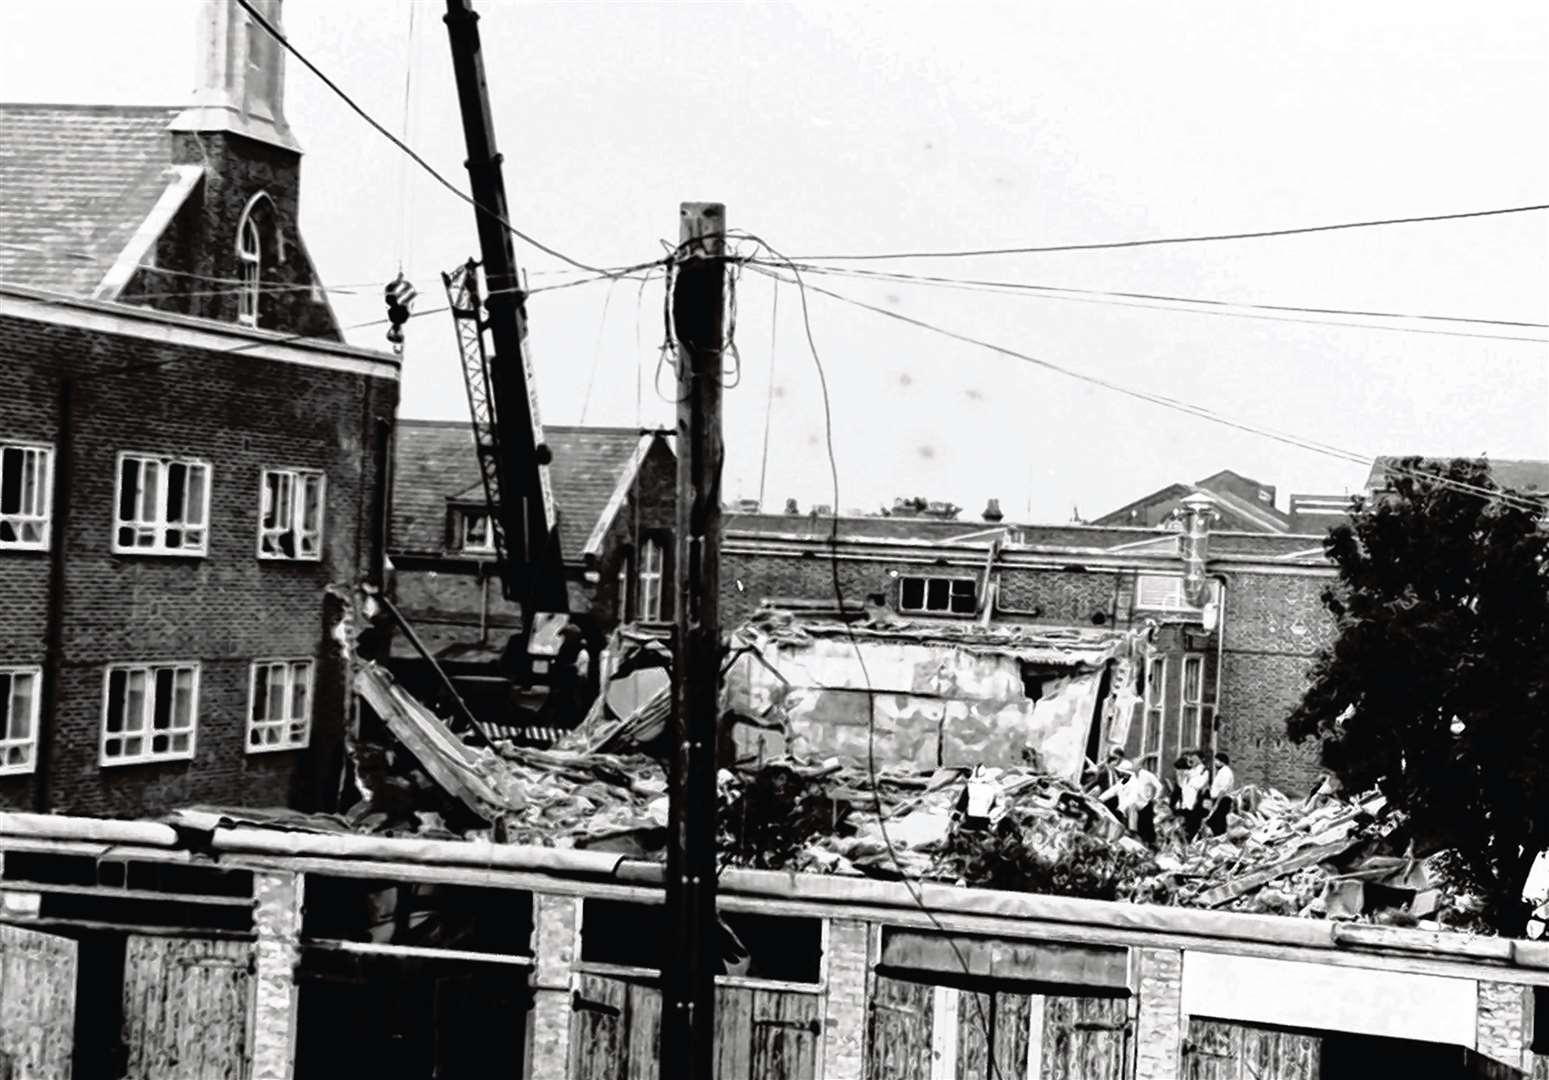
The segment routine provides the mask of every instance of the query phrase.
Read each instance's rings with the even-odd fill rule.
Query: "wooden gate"
[[[126,944],[123,991],[123,1043],[126,1063],[125,1080],[245,1080],[249,1072],[248,1027],[251,987],[251,947],[247,942],[170,938],[129,935]]]
[[[1133,1075],[1132,1054],[1133,1040],[1127,998],[1033,994],[1011,990],[976,992],[950,989],[879,974],[875,976],[868,1031],[866,1080],[926,1080],[944,1073],[958,1080],[1126,1080]],[[940,1008],[955,1010],[938,1017]]]
[[[1322,1039],[1314,1034],[1261,1028],[1215,1020],[1190,1018],[1183,1050],[1183,1080],[1318,1080],[1320,1073]]]
[[[77,943],[71,939],[0,923],[0,1078],[7,1080],[69,1080],[72,1068],[78,952]]]
[[[821,996],[815,993],[739,986],[718,986],[716,993],[716,1080],[815,1080],[819,1041]],[[658,1080],[660,1068],[661,991],[653,979],[581,974],[572,997],[570,1080]]]

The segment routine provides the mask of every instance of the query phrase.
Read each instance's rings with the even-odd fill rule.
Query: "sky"
[[[1107,3],[828,3],[545,3],[481,0],[477,7],[513,223],[550,246],[592,266],[630,265],[662,257],[686,199],[725,202],[729,224],[792,256],[1002,248],[1234,232],[1549,203],[1549,4],[1522,2]],[[1093,518],[1162,486],[1231,468],[1289,494],[1359,490],[1366,467],[1192,416],[877,314],[745,269],[737,285],[736,369],[725,394],[726,496],[831,505],[824,402],[803,316],[827,378],[842,509],[874,510],[901,495],[954,501],[973,519],[993,496],[1014,520]],[[1365,455],[1413,453],[1549,458],[1549,345],[1462,335],[1549,336],[1546,330],[1308,314],[1313,323],[1185,310],[1115,297],[994,292],[807,272],[805,282],[1112,384],[1192,403],[1234,422]],[[1549,212],[1278,238],[1105,251],[835,264],[891,272],[1231,301],[1549,323]],[[383,318],[381,286],[403,268],[427,308],[442,303],[439,274],[477,253],[473,210],[407,161],[294,60],[286,71],[286,116],[304,148],[300,227],[345,325]],[[0,5],[0,100],[180,105],[195,87],[202,0],[56,0]],[[430,0],[286,0],[282,20],[289,39],[365,108],[460,186],[467,174],[441,4]],[[656,386],[664,295],[657,281],[598,281],[529,299],[530,339],[544,421],[657,427],[673,423],[671,371]],[[467,408],[449,316],[429,314],[408,324],[402,416],[462,420]],[[518,258],[533,288],[574,279],[556,259],[519,243]],[[385,348],[382,326],[350,331],[356,344]]]

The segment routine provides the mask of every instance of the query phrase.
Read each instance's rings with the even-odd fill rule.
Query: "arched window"
[[[261,220],[267,217],[272,204],[266,193],[260,192],[249,200],[239,221],[236,246],[241,282],[238,295],[238,322],[257,328],[259,320],[259,303],[263,269],[264,247]]]
[[[638,571],[637,604],[637,618],[643,622],[660,622],[662,609],[663,545],[655,538],[646,538],[641,545]]]

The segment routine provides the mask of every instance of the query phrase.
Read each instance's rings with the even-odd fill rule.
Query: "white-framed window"
[[[268,659],[255,661],[251,669],[246,752],[253,753],[301,748],[309,745],[314,672],[314,661],[310,659]]]
[[[120,553],[202,555],[207,553],[211,466],[207,463],[195,460],[121,452],[118,458],[116,516],[113,550]]]
[[[1167,612],[1198,612],[1200,608],[1189,603],[1185,592],[1184,579],[1179,575],[1137,574],[1136,589],[1136,605],[1137,609]]]
[[[320,560],[325,498],[325,476],[321,471],[292,469],[264,469],[261,478],[258,557],[268,559]]]
[[[1145,672],[1145,710],[1140,753],[1141,758],[1154,754],[1161,766],[1165,750],[1165,707],[1167,687],[1167,658],[1163,653],[1147,658]]]
[[[664,558],[664,548],[659,540],[647,537],[641,544],[637,581],[638,607],[638,620],[644,622],[657,622],[661,621],[662,601],[662,585]]]
[[[1186,654],[1182,659],[1181,679],[1179,684],[1180,698],[1178,737],[1179,751],[1203,746],[1204,690],[1205,657],[1201,654]]]
[[[899,579],[899,612],[941,614],[972,615],[977,611],[978,580],[972,578],[922,577],[906,576]]]
[[[465,510],[460,513],[459,536],[459,547],[462,552],[474,554],[493,554],[495,550],[495,541],[493,523],[489,511]]]
[[[192,758],[194,754],[200,665],[193,663],[156,663],[152,664],[112,664],[106,669],[100,751],[100,761],[103,766]]]
[[[35,766],[35,755],[42,685],[42,670],[36,666],[0,666],[0,775],[32,772]]]
[[[253,327],[258,327],[261,280],[261,236],[250,205],[240,221],[237,250],[240,272],[241,283],[238,295],[238,322]]]
[[[0,548],[21,549],[47,549],[49,542],[51,513],[52,451],[47,446],[0,442]]]

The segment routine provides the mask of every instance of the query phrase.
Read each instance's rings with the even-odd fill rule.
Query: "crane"
[[[525,294],[516,262],[501,163],[496,146],[478,26],[471,0],[448,0],[446,17],[477,223],[481,262],[472,261],[443,276],[456,331],[477,454],[504,597],[521,605],[522,626],[505,653],[509,674],[528,683],[533,672],[529,646],[538,614],[569,615],[569,599],[549,467],[552,456],[543,433],[528,342]]]

